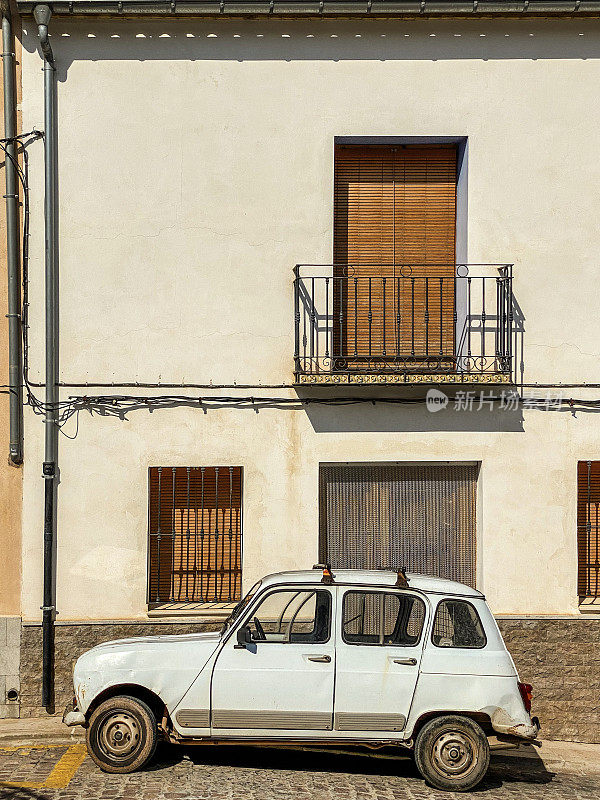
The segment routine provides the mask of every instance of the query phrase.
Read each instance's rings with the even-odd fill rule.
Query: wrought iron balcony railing
[[[294,270],[295,334],[295,375],[299,383],[384,382],[449,382],[489,381],[510,382],[513,376],[512,328],[513,322],[512,265],[374,265],[297,265]]]

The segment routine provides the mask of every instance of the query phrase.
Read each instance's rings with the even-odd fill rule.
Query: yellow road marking
[[[77,743],[69,747],[56,764],[48,777],[43,783],[35,782],[27,782],[17,783],[0,781],[0,787],[5,788],[34,788],[38,789],[43,788],[62,789],[67,787],[84,760],[87,752],[85,744],[81,743]],[[43,745],[38,746],[17,748],[8,748],[2,747],[0,750],[9,751],[33,749],[48,749],[59,747],[58,745]]]
[[[68,749],[59,760],[46,780],[44,784],[44,788],[52,788],[59,789],[66,788],[85,759],[86,753],[86,746],[82,743],[78,743],[68,748]]]

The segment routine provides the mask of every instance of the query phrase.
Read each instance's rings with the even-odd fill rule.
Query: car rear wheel
[[[92,759],[103,771],[111,773],[129,773],[141,768],[153,757],[158,743],[158,732],[156,718],[147,704],[140,700],[129,696],[117,696],[104,701],[92,712],[86,732],[87,749]]]
[[[488,769],[490,757],[489,743],[483,730],[477,723],[466,717],[448,715],[433,719],[424,725],[417,737],[414,750],[416,765],[424,779],[438,789],[453,791],[467,791],[475,787],[484,777]]]

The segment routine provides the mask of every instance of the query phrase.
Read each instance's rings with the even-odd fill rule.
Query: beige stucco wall
[[[598,182],[600,27],[596,21],[361,22],[339,21],[70,22],[51,22],[59,81],[60,269],[61,378],[66,381],[141,381],[273,384],[292,381],[293,329],[291,269],[295,263],[331,261],[333,146],[334,135],[469,136],[468,257],[471,262],[515,262],[515,296],[524,314],[523,359],[526,381],[600,382],[597,323]],[[594,413],[525,411],[523,420],[510,412],[430,415],[423,407],[378,405],[298,410],[202,410],[195,408],[132,412],[126,420],[80,414],[76,438],[60,440],[57,599],[59,619],[144,617],[148,465],[240,464],[244,466],[244,584],[270,570],[311,565],[317,557],[317,482],[319,461],[481,461],[478,528],[479,580],[496,613],[576,613],[575,487],[577,459],[600,458],[600,428]],[[24,617],[39,619],[41,563],[43,424],[28,413],[23,529]],[[43,167],[41,144],[32,146],[31,376],[40,376],[43,363]],[[31,23],[24,23],[23,128],[43,127],[42,75]],[[293,390],[265,390],[268,395],[295,396]],[[75,419],[63,431],[75,436]]]

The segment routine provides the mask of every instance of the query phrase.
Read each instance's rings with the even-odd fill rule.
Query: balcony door
[[[430,369],[437,364],[446,368],[453,363],[455,351],[455,258],[457,153],[455,145],[335,145],[333,353],[339,367],[360,369],[383,368],[397,362]]]

